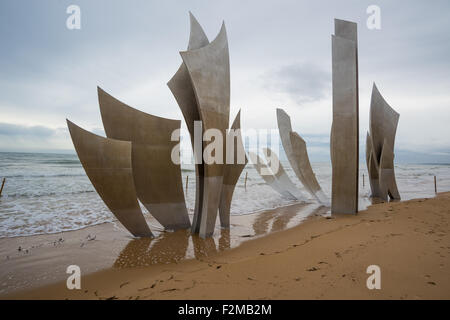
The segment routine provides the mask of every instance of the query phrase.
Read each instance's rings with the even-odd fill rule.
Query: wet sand
[[[306,219],[310,215],[324,215],[328,209],[312,204],[295,204],[289,206],[250,214],[231,217],[231,230],[221,230],[219,224],[214,237],[205,241],[196,236],[191,236],[188,231],[162,232],[153,226],[158,224],[152,217],[147,215],[147,220],[156,236],[154,239],[135,239],[119,224],[109,223],[93,226],[80,230],[54,234],[0,239],[0,297],[6,294],[10,295],[17,291],[22,291],[62,281],[67,280],[66,268],[70,265],[79,265],[83,275],[110,268],[118,269],[172,264],[191,259],[201,259],[209,256],[238,246],[245,241],[296,226]]]
[[[130,253],[112,267],[82,277],[82,290],[68,290],[63,282],[7,295],[2,298],[77,299],[383,299],[450,299],[450,238],[449,234],[450,208],[450,193],[444,193],[435,198],[376,204],[355,216],[342,216],[328,217],[313,215],[300,225],[248,241],[233,249],[220,251],[216,250],[210,254],[191,259],[165,264],[158,263],[150,266],[127,266],[129,255],[139,254],[140,247],[130,249]],[[365,272],[369,265],[378,265],[381,270],[381,290],[369,290],[365,284],[369,275]],[[256,225],[265,225],[264,218]],[[283,216],[291,211],[287,207]]]

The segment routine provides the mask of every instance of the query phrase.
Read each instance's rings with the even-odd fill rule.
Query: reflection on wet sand
[[[377,198],[371,197],[369,198],[372,205],[376,204],[385,203],[386,201],[380,198]],[[393,199],[389,200],[389,202],[401,202],[401,200],[397,199]]]
[[[257,216],[253,223],[254,236],[259,236],[268,233],[271,229],[271,232],[279,231],[285,229],[290,221],[298,214],[298,211],[294,211],[289,207],[283,207],[276,210],[267,211]],[[305,208],[308,204],[303,204],[300,208]],[[272,226],[269,230],[269,225],[272,220]]]
[[[267,212],[267,214],[261,215],[258,216],[254,221],[253,225],[252,225],[255,237],[264,234],[268,230],[269,226],[269,222],[276,216],[276,212]]]
[[[176,263],[184,259],[193,258],[200,259],[224,250],[230,248],[230,233],[229,229],[222,229],[218,240],[219,246],[217,251],[215,238],[202,239],[196,235],[191,235],[189,230],[179,230],[175,232],[163,232],[156,238],[149,238],[133,239],[129,241],[112,266],[119,268],[125,268],[149,266],[156,264],[161,264]],[[188,250],[190,238],[192,241],[193,253]]]
[[[148,259],[148,248],[150,244],[153,240],[152,238],[142,238],[140,239],[136,239],[130,240],[123,250],[121,252],[118,257],[114,263],[113,267],[123,268],[141,266],[146,265],[141,261]]]
[[[379,198],[374,198],[370,197],[369,200],[371,205],[383,203],[386,202],[383,199]]]
[[[216,248],[215,239],[213,238],[209,238],[203,239],[197,236],[198,235],[193,235],[192,238],[194,249],[194,255],[196,259],[200,259],[211,255],[217,252]]]
[[[286,214],[277,216],[274,220],[272,224],[271,232],[281,231],[282,230],[286,229],[287,226],[291,219],[295,217],[295,212],[287,212]]]
[[[174,263],[178,262],[186,257],[186,252],[188,247],[190,234],[188,230],[179,230],[175,232],[164,232],[156,238],[143,238],[130,240],[129,242],[121,252],[115,262],[113,266],[119,268],[139,267],[152,265],[155,264],[161,264]]]
[[[293,219],[297,216],[297,213],[287,209],[288,210],[282,211],[284,210],[280,210],[278,215],[274,220],[270,232],[276,232],[284,230],[288,228],[288,225],[291,221]],[[310,216],[317,215],[323,215],[327,213],[328,210],[329,212],[329,207],[324,206],[320,206],[311,211]],[[269,233],[269,231],[266,232]]]
[[[220,236],[215,236],[214,238],[204,239],[201,238],[197,235],[192,235],[192,239],[194,250],[194,255],[196,259],[200,259],[230,248],[231,247],[230,234],[230,229],[220,229]],[[218,242],[218,249],[216,246],[216,239]]]
[[[230,234],[230,229],[221,229],[221,234],[219,240],[219,251],[223,251],[230,248],[231,247]]]
[[[161,236],[157,237],[154,241],[149,251],[149,256],[152,257],[151,264],[159,264],[176,263],[185,258],[187,249],[189,244],[190,232],[187,230],[180,230],[173,232],[163,232]]]
[[[189,230],[179,230],[175,232],[163,232],[153,239],[134,239],[129,241],[125,247],[120,253],[113,266],[119,268],[141,267],[159,264],[177,263],[184,259],[202,259],[220,252],[237,246],[245,240],[257,236],[261,236],[273,232],[281,231],[299,223],[304,219],[306,215],[317,214],[325,214],[328,208],[322,206],[316,207],[309,204],[297,204],[294,211],[292,206],[285,207],[258,213],[253,215],[243,216],[232,216],[232,229],[220,229],[220,233],[216,232],[213,238],[202,239],[196,235],[191,235]],[[254,234],[249,236],[248,229],[249,224],[253,227]]]

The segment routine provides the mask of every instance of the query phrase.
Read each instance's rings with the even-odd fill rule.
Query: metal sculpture
[[[304,194],[300,191],[298,187],[294,184],[287,174],[285,170],[275,152],[274,152],[269,148],[263,148],[264,154],[267,161],[274,161],[278,163],[278,169],[276,173],[273,173],[275,177],[278,181],[282,188],[287,191],[298,200],[304,200],[305,198]]]
[[[195,122],[201,121],[199,110],[195,94],[186,65],[183,61],[178,70],[167,84],[175,98],[181,110],[191,137],[191,142],[195,157],[196,185],[194,213],[192,224],[192,232],[197,234],[200,230],[201,214],[203,199],[204,166],[202,160],[203,150],[202,145],[202,141],[195,141],[193,137],[202,135],[201,126],[197,127],[198,131],[196,135],[196,129]],[[194,50],[208,45],[209,41],[202,28],[192,13],[189,13],[190,17],[190,35],[189,39],[188,50]]]
[[[400,115],[385,101],[375,84],[373,85],[370,112],[370,120],[369,127],[371,131],[367,133],[366,146],[366,162],[368,170],[372,196],[386,200],[391,199],[400,200],[400,195],[397,188],[394,167],[394,145],[396,132]]]
[[[228,180],[224,161],[226,157],[225,144],[222,143],[223,150],[215,150],[214,146],[217,141],[197,141],[193,138],[199,134],[202,138],[213,130],[223,138],[227,136],[227,131],[229,120],[230,96],[230,74],[228,42],[224,23],[216,38],[210,43],[201,27],[194,16],[190,13],[191,29],[188,50],[180,52],[183,62],[177,72],[168,83],[168,85],[181,109],[191,136],[191,141],[196,162],[196,191],[194,215],[192,226],[193,233],[199,233],[200,237],[205,238],[211,236],[214,232],[219,206],[221,210],[221,221],[224,228],[229,224],[226,217],[228,213],[232,194],[232,181],[237,180],[234,176]],[[211,161],[211,153],[207,153],[213,149],[224,156],[218,161]],[[196,127],[195,121],[201,121],[201,125]]]
[[[248,154],[251,161],[255,168],[258,173],[269,186],[276,191],[285,198],[295,200],[299,200],[287,189],[285,181],[280,181],[263,159],[260,158],[256,153],[249,151]],[[277,170],[282,172],[282,176],[287,176],[280,162]]]
[[[332,184],[331,213],[338,213],[355,214],[358,210],[359,146],[359,122],[358,71],[357,23],[335,19],[335,33],[332,37],[332,82],[333,118],[330,141],[330,150],[332,165]]]
[[[328,201],[319,184],[313,172],[309,159],[306,147],[306,143],[304,141],[297,133],[293,132],[289,115],[283,109],[277,109],[277,119],[279,131],[283,147],[293,170],[298,178],[307,190],[319,203],[326,204]]]
[[[163,118],[144,113],[125,104],[98,88],[98,97],[103,124],[108,138],[126,141],[130,141],[132,146],[131,159],[133,176],[137,194],[140,200],[147,209],[165,229],[175,230],[190,228],[190,222],[185,203],[180,166],[172,161],[172,152],[178,142],[172,139],[172,134],[180,128],[181,121]]]
[[[221,29],[216,38],[209,44],[199,49],[180,52],[182,58],[187,68],[195,94],[195,95],[204,133],[210,130],[215,130],[222,138],[226,136],[226,131],[229,121],[230,93],[230,76],[228,44],[225,26],[223,23]],[[204,170],[204,176],[200,227],[199,234],[202,238],[210,237],[214,232],[220,200],[223,182],[224,166],[223,161],[210,161],[209,155],[206,148],[213,146],[216,141],[210,142],[203,142]],[[225,155],[225,150],[222,150],[222,155]]]
[[[248,161],[245,151],[242,139],[240,121],[240,109],[231,127],[231,131],[227,133],[226,140],[226,162],[224,170],[224,175],[221,195],[219,207],[219,216],[222,229],[223,228],[230,228],[230,211],[232,199],[235,188],[240,176]]]
[[[138,202],[132,173],[131,154],[131,143],[129,142],[105,138],[91,133],[79,127],[67,119],[68,128],[78,156],[83,167],[92,184],[106,205],[116,217],[130,233],[137,237],[151,237],[153,236],[145,220]]]

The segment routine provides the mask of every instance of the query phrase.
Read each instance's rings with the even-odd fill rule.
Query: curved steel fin
[[[328,201],[319,184],[312,170],[306,148],[306,144],[302,138],[298,134],[292,135],[293,132],[289,115],[283,109],[277,108],[277,119],[279,131],[283,147],[293,170],[298,178],[304,186],[307,191],[318,201],[323,204],[327,204]],[[293,139],[295,139],[295,147],[294,144]]]
[[[297,199],[292,193],[287,190],[285,185],[277,179],[270,167],[266,163],[263,159],[253,152],[249,151],[248,154],[251,161],[255,168],[258,173],[269,186],[276,191],[281,195],[286,198],[290,199],[297,200]],[[278,170],[285,171],[280,162]]]
[[[98,88],[98,94],[101,114],[105,131],[108,137],[125,141],[131,141],[132,149],[131,156],[134,181],[138,197],[143,204],[164,228],[172,230],[190,228],[190,222],[186,207],[182,182],[180,165],[175,163],[172,159],[172,153],[178,142],[171,139],[173,133],[180,128],[181,121],[163,118],[148,114],[133,108],[125,104]]]
[[[292,181],[287,174],[285,170],[275,152],[274,152],[269,148],[263,148],[264,154],[268,163],[270,157],[271,161],[275,161],[279,163],[278,169],[277,173],[274,174],[276,178],[283,187],[283,189],[287,191],[293,195],[296,199],[301,200],[305,200],[305,196],[300,190]]]
[[[201,140],[198,146],[195,146],[194,138],[195,134],[195,129],[194,122],[201,120],[194,91],[186,65],[183,61],[178,70],[167,84],[173,95],[184,117],[191,139],[192,148],[202,151]],[[192,233],[198,233],[200,228],[201,214],[201,210],[203,198],[204,165],[197,160],[195,164],[196,178],[196,184],[195,201],[194,214],[192,224]],[[209,41],[201,26],[190,11],[190,35],[189,39],[188,50],[198,49],[209,44]]]
[[[243,170],[248,162],[243,144],[240,123],[240,110],[239,110],[231,127],[231,130],[227,133],[226,140],[226,160],[221,197],[219,207],[219,215],[222,228],[229,228],[230,222],[230,211],[232,199],[235,187]],[[233,157],[228,151],[232,152]]]
[[[222,27],[217,37],[209,44],[199,49],[180,52],[182,58],[187,68],[194,91],[200,117],[203,127],[203,133],[212,128],[221,132],[221,137],[225,137],[229,121],[230,89],[230,73],[228,43],[225,26],[223,23]],[[210,159],[205,158],[204,171],[203,194],[199,235],[203,238],[211,236],[214,232],[223,181],[224,166],[223,161],[219,161],[208,164]],[[215,143],[215,139],[214,141],[204,143],[205,150],[209,144]],[[204,156],[208,157],[208,153],[204,152]],[[225,150],[223,150],[222,154],[225,154]]]
[[[375,83],[373,85],[370,109],[369,127],[370,131],[368,134],[366,142],[366,158],[369,157],[370,161],[368,164],[369,175],[371,176],[371,185],[372,197],[378,197],[385,200],[392,199],[400,199],[400,195],[397,188],[394,169],[394,147],[397,128],[400,115],[388,104],[380,93]]]
[[[102,137],[89,132],[79,127],[67,119],[67,123],[72,140],[81,163],[87,175],[101,198],[110,210],[123,225],[129,231],[135,236],[140,237],[151,237],[153,236],[145,220],[138,202],[134,185],[131,164],[131,143]]]

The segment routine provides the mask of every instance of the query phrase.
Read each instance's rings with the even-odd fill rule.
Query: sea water
[[[95,191],[75,154],[9,153],[0,153],[0,179],[7,178],[0,202],[0,238],[60,232],[79,229],[93,225],[114,221],[114,217]],[[395,170],[399,192],[404,200],[415,198],[434,197],[434,176],[437,176],[438,192],[450,191],[450,164],[397,164]],[[263,210],[280,207],[295,203],[293,200],[284,198],[266,184],[251,165],[247,165],[237,183],[231,208],[231,215],[248,214]],[[195,190],[195,173],[193,165],[182,165],[182,176],[188,210],[192,214],[194,206]],[[331,163],[312,163],[313,170],[326,195],[329,196],[331,191]],[[369,203],[370,188],[365,164],[360,164],[360,207],[365,208]],[[314,202],[301,185],[288,163],[282,162],[283,166],[293,182],[302,190],[307,202]],[[144,214],[148,214],[147,210],[142,206]],[[246,187],[244,186],[246,173],[247,177]],[[186,192],[186,180],[188,176],[188,184]],[[363,174],[365,183],[363,187]]]

